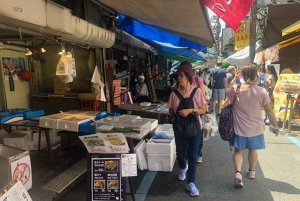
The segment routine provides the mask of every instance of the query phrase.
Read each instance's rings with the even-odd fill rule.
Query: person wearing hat
[[[147,86],[145,82],[145,77],[142,75],[139,76],[139,81],[136,85],[136,89],[137,101],[138,103],[145,102],[153,102],[153,100],[148,96],[149,94]]]
[[[190,109],[185,109],[178,111],[177,110],[180,104],[180,100],[173,90],[170,96],[168,103],[169,111],[172,118],[174,119],[175,115],[179,115],[184,118],[193,113],[197,112],[200,120],[195,123],[199,123],[201,128],[199,133],[192,137],[187,138],[183,137],[176,132],[176,130],[174,134],[175,138],[177,159],[179,164],[180,169],[178,175],[178,180],[185,180],[187,172],[187,190],[189,190],[191,196],[198,196],[199,192],[197,188],[194,183],[195,178],[196,174],[197,162],[197,155],[199,148],[200,141],[203,136],[202,129],[202,124],[200,114],[205,114],[207,109],[206,103],[204,97],[200,88],[197,89],[193,98],[194,108]],[[194,88],[192,85],[193,69],[188,65],[184,65],[183,66],[181,62],[176,72],[171,76],[177,78],[178,84],[178,91],[184,98],[188,98],[191,94]],[[188,154],[187,152],[188,160],[188,167],[186,164],[186,149],[188,145]]]

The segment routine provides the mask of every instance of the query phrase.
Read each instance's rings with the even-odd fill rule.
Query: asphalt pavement
[[[232,157],[233,151],[231,151],[227,142],[221,140],[219,136],[214,137],[204,142],[203,153],[203,163],[198,165],[195,184],[200,189],[200,194],[198,198],[191,197],[185,187],[187,182],[177,180],[178,167],[176,162],[172,172],[157,172],[139,171],[138,176],[133,178],[134,188],[136,191],[136,201],[187,201],[191,200],[218,201],[228,200],[233,201],[300,201],[300,137],[292,137],[280,136],[276,137],[268,131],[268,127],[266,127],[265,137],[266,149],[259,151],[259,158],[256,170],[256,179],[251,180],[247,178],[246,171],[248,167],[247,160],[247,150],[244,154],[243,175],[244,188],[235,188],[233,185],[234,176],[235,172],[232,161]],[[73,200],[78,200],[82,201],[86,200],[86,182],[84,178],[82,182],[70,189],[65,195],[58,199],[62,201]]]

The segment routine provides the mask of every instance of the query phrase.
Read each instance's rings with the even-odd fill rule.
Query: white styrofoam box
[[[175,153],[176,146],[175,145],[175,138],[174,138],[168,143],[152,143],[148,142],[146,145],[146,153],[149,154],[170,154]]]
[[[145,118],[141,118],[139,119],[144,119],[150,121],[151,123],[150,129],[152,129],[149,131],[153,131],[156,127],[157,129],[158,124],[158,120],[157,119]]]
[[[155,129],[155,134],[161,133],[162,132],[166,133],[166,135],[174,137],[172,136],[174,136],[173,125],[171,124],[160,124],[159,126],[158,124],[156,131]]]
[[[30,144],[30,150],[38,150],[38,141],[31,141]],[[50,141],[51,145],[57,144],[58,145],[56,145],[50,148],[53,150],[57,148],[59,145],[60,147],[60,145],[56,143],[60,142],[60,138],[54,141],[52,140]],[[47,147],[47,141],[45,140],[41,140],[40,150],[41,149],[43,149]]]
[[[31,131],[24,130],[16,130],[11,133],[3,139],[5,145],[12,146],[12,147],[21,148],[26,147],[29,141],[30,141],[31,133],[32,135]]]
[[[55,140],[57,136],[57,132],[58,132],[61,130],[51,129],[49,131],[50,140]],[[33,135],[33,139],[31,140],[35,141],[38,141],[39,133],[40,132],[34,132]],[[41,133],[41,140],[46,140],[46,136],[44,131],[42,132]]]
[[[78,128],[79,124],[89,121],[91,118],[90,116],[80,115],[75,115],[63,119],[58,122],[58,129],[63,130],[78,132]]]
[[[159,171],[170,172],[174,169],[173,168],[175,162],[176,156],[173,152],[172,154],[147,154],[148,168],[149,171]]]
[[[62,113],[58,114],[57,114],[46,116],[42,116],[39,121],[39,126],[42,127],[56,129],[58,129],[58,125],[61,120],[68,117],[72,116],[73,115]]]

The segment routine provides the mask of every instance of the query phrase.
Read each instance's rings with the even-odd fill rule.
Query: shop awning
[[[200,44],[204,46],[210,45],[214,42],[206,7],[198,0],[181,1],[179,0],[172,1],[152,0],[145,0],[141,1],[131,0],[122,1],[116,0],[98,0],[102,3],[120,13],[132,19],[135,19],[142,23],[146,24],[164,31],[179,37],[177,39],[171,38],[167,35],[161,37],[162,40],[151,38],[148,39],[166,43],[170,43],[175,46],[188,47],[199,50],[203,48],[195,45]],[[135,22],[125,21],[118,26],[125,31],[135,36],[135,33],[144,31],[145,27],[143,26],[130,32],[129,29],[123,29],[122,27],[128,26]],[[193,45],[188,42],[194,42],[194,45]],[[154,34],[161,36],[160,32],[159,34]]]
[[[175,35],[170,33],[146,24],[140,22],[131,18],[120,14],[119,17],[119,28],[134,36],[147,43],[149,43],[149,41],[158,41],[163,43],[167,43],[175,46],[186,47],[187,47],[199,50],[203,50],[203,52],[206,52],[206,46],[204,46],[180,37],[180,36]]]
[[[230,64],[231,65],[235,65],[239,67],[241,67],[245,65],[254,62],[249,60],[249,46],[248,46],[243,49],[239,51],[238,51],[232,55],[225,59],[225,62]],[[259,45],[257,42],[256,45],[256,51],[259,47]]]
[[[188,57],[192,59],[201,61],[205,61],[205,58],[204,60],[202,56],[201,58],[201,53],[196,53],[197,51],[187,47],[181,47],[175,46],[169,43],[163,43],[156,41],[144,41],[148,44],[153,47],[160,52],[168,53],[172,55],[177,55],[181,57]]]

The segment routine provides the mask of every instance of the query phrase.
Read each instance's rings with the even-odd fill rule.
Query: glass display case
[[[122,117],[109,117],[96,121],[96,132],[105,133],[122,133],[124,136],[128,138],[141,139],[150,132],[151,128],[151,121],[144,119],[139,119],[135,117],[131,118],[130,119],[127,115],[126,118],[121,116]]]

